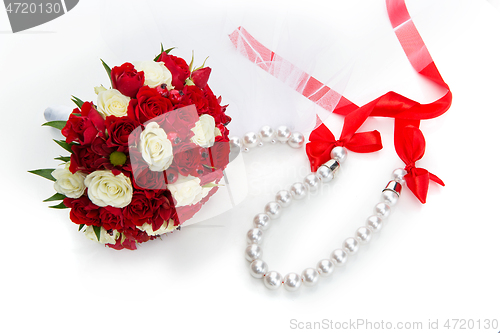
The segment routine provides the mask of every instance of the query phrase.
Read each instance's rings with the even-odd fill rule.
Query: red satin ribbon
[[[323,123],[313,131],[309,137],[309,141],[306,145],[306,152],[309,159],[312,171],[315,171],[324,163],[331,159],[330,154],[331,150],[337,146],[342,146],[352,151],[360,153],[368,153],[377,151],[382,149],[382,145],[380,133],[376,130],[368,132],[355,133],[367,118],[367,114],[358,114],[360,109],[358,109],[346,116],[344,120],[344,125],[339,140],[336,140],[335,137]]]
[[[408,173],[404,176],[408,187],[421,202],[425,204],[427,195],[429,183],[433,181],[440,185],[444,186],[443,181],[433,174],[422,168],[415,167],[415,163],[423,157],[425,150],[425,140],[421,131],[416,127],[410,125],[405,127],[401,132],[401,136],[398,141],[395,142],[395,146],[397,154],[406,165],[405,169]]]
[[[425,148],[425,140],[423,145],[417,140],[407,140],[408,131],[413,131],[418,128],[422,119],[430,119],[440,116],[448,110],[451,104],[452,96],[450,89],[441,76],[409,14],[404,0],[386,0],[386,4],[388,15],[395,33],[406,55],[414,69],[420,74],[444,88],[446,92],[444,96],[429,104],[422,104],[391,91],[360,107],[323,84],[303,71],[300,76],[299,85],[294,88],[312,101],[329,111],[346,116],[343,131],[339,140],[335,140],[334,136],[321,126],[311,133],[310,139],[313,144],[308,150],[312,170],[317,168],[320,161],[325,159],[328,154],[319,152],[320,147],[327,149],[336,145],[342,145],[354,151],[364,146],[369,146],[370,139],[376,143],[375,132],[368,132],[374,137],[370,137],[365,133],[354,133],[369,116],[391,117],[395,119],[395,128],[394,137],[396,149],[399,155],[407,165],[408,186],[421,202],[425,202],[428,189],[429,180],[445,185],[438,177],[414,166],[415,162],[420,158],[408,163],[403,158],[402,152],[412,151],[411,144],[419,144],[417,148],[422,149],[422,155]],[[240,52],[263,69],[276,76],[275,66],[286,66],[297,73],[297,68],[258,42],[250,34],[240,27],[230,35],[230,39]],[[362,139],[359,144],[355,144],[358,138]],[[408,126],[414,128],[407,131]],[[423,136],[419,130],[422,140]]]

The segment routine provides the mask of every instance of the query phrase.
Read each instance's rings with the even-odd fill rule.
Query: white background
[[[254,215],[281,189],[308,174],[305,153],[280,145],[261,148],[244,155],[249,185],[249,197],[231,211],[140,246],[137,251],[116,251],[87,240],[69,220],[67,211],[50,210],[42,200],[54,194],[51,183],[26,171],[57,166],[52,158],[64,152],[51,141],[57,131],[42,126],[44,107],[57,104],[70,105],[70,95],[93,100],[93,86],[109,83],[98,58],[113,66],[127,61],[149,59],[158,53],[160,43],[179,48],[172,53],[188,58],[194,49],[198,65],[209,55],[208,65],[213,68],[210,85],[230,105],[227,112],[234,118],[229,128],[238,136],[265,123],[275,126],[283,123],[307,132],[316,107],[236,53],[226,36],[241,24],[260,41],[360,105],[391,89],[421,102],[431,102],[443,94],[414,73],[392,31],[383,0],[319,1],[176,1],[112,1],[82,0],[74,9],[58,19],[25,32],[11,34],[5,11],[0,10],[0,102],[2,153],[1,236],[0,325],[5,332],[171,331],[284,332],[291,330],[290,320],[303,322],[329,320],[340,322],[362,319],[374,322],[423,322],[424,332],[430,320],[438,320],[441,330],[446,319],[500,319],[498,270],[500,222],[498,210],[500,181],[497,175],[500,72],[500,14],[498,1],[468,0],[407,0],[408,9],[440,71],[455,96],[452,107],[445,115],[420,125],[427,139],[427,152],[419,165],[441,177],[447,187],[430,186],[427,205],[420,204],[407,189],[383,230],[345,266],[313,288],[302,288],[298,293],[268,290],[248,273],[248,263],[244,260],[245,236]],[[393,169],[404,166],[394,152],[392,139],[393,123],[388,119],[370,119],[361,129],[381,131],[385,149],[375,154],[350,154],[339,177],[316,198],[293,205],[265,234],[264,260],[279,273],[298,272],[326,257],[368,217]],[[337,136],[340,132],[342,117],[332,116],[326,121]]]

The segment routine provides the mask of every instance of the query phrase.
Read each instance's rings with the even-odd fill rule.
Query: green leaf
[[[200,69],[204,68],[205,64],[209,57],[207,55],[207,57],[203,63],[202,66],[199,67],[193,70],[193,72],[199,69]]]
[[[158,61],[162,54],[164,53],[169,54],[169,52],[173,50],[174,49],[176,48],[174,47],[170,48],[166,50],[165,51],[162,43],[161,44],[161,50],[160,54],[157,55],[154,59],[154,61]]]
[[[47,202],[52,201],[62,200],[66,198],[66,196],[62,194],[58,193],[55,194],[49,198],[44,200],[43,202]]]
[[[43,126],[48,126],[61,130],[65,127],[66,123],[66,121],[49,121],[51,122],[47,122],[43,124],[41,125]]]
[[[69,144],[62,140],[57,140],[53,139],[54,143],[55,142],[64,149],[71,153],[73,153],[72,149],[71,151],[71,146],[74,144]]]
[[[53,159],[58,160],[65,162],[69,162],[71,158],[69,157],[64,156],[60,156]]]
[[[192,52],[192,56],[189,66],[189,70],[192,74],[193,65],[194,61],[194,49]]]
[[[95,234],[97,238],[98,241],[100,241],[100,239],[101,227],[96,226],[92,226]]]
[[[82,100],[75,96],[72,96],[72,100],[78,107],[80,110],[82,107],[82,106],[84,103]]]
[[[49,206],[49,208],[59,209],[63,209],[70,208],[68,207],[63,203],[65,202],[61,202],[60,204],[53,206]]]
[[[52,176],[52,172],[56,169],[39,169],[35,170],[27,171],[33,174],[37,175],[52,181],[56,181],[56,179]]]
[[[86,225],[84,224],[80,224],[79,227],[78,231],[82,231],[80,230]]]
[[[162,54],[163,54],[164,50],[163,44],[161,42],[161,50],[160,54],[159,54],[155,57],[154,61],[158,61]]]
[[[112,83],[111,72],[111,68],[101,59],[100,59],[107,73],[111,83]]]

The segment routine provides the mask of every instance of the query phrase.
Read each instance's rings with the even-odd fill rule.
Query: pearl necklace
[[[293,272],[283,276],[278,271],[270,271],[267,264],[261,259],[263,255],[260,245],[263,239],[264,231],[269,228],[271,221],[279,218],[284,208],[288,207],[296,200],[301,200],[305,198],[308,192],[313,194],[319,191],[322,184],[332,181],[340,167],[347,157],[347,152],[344,147],[336,146],[330,153],[331,160],[319,167],[317,171],[309,174],[302,181],[292,184],[289,190],[281,190],[275,195],[275,200],[268,203],[264,208],[264,213],[257,214],[253,220],[253,228],[248,231],[246,237],[249,244],[245,251],[245,257],[250,263],[250,273],[254,278],[263,279],[265,287],[274,290],[283,285],[287,291],[297,291],[303,283],[306,286],[313,286],[317,284],[320,276],[325,277],[332,275],[336,267],[344,266],[350,256],[355,255],[361,245],[369,243],[372,234],[380,231],[391,212],[391,207],[395,205],[399,198],[406,173],[405,169],[396,169],[393,173],[393,178],[382,191],[381,201],[374,208],[374,214],[367,218],[365,225],[358,228],[353,237],[346,238],[340,247],[332,252],[329,259],[323,259],[318,262],[315,268],[306,268],[300,275]],[[305,141],[304,135],[298,132],[292,132],[287,126],[280,126],[275,131],[269,126],[263,126],[258,133],[248,132],[243,138],[233,137],[230,140],[232,147],[248,153],[251,148],[261,146],[265,143],[286,143],[293,148],[301,148]]]

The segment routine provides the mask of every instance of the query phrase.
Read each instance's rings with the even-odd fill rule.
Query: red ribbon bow
[[[416,168],[415,163],[422,158],[425,152],[425,139],[420,129],[414,126],[405,126],[402,130],[396,131],[396,135],[395,146],[397,154],[406,165],[405,169],[407,172],[405,179],[408,187],[419,200],[425,204],[429,185],[431,180],[442,186],[445,185],[443,181],[435,175],[422,168]]]
[[[310,142],[306,144],[306,152],[309,159],[312,171],[316,171],[320,166],[331,159],[330,154],[331,150],[337,146],[342,146],[352,151],[360,153],[368,153],[377,151],[383,149],[380,134],[377,130],[366,132],[356,133],[356,131],[364,122],[367,118],[369,114],[362,109],[364,108],[360,108],[345,117],[343,129],[339,140],[336,140],[335,137],[326,126],[322,124],[312,132],[309,138]]]

